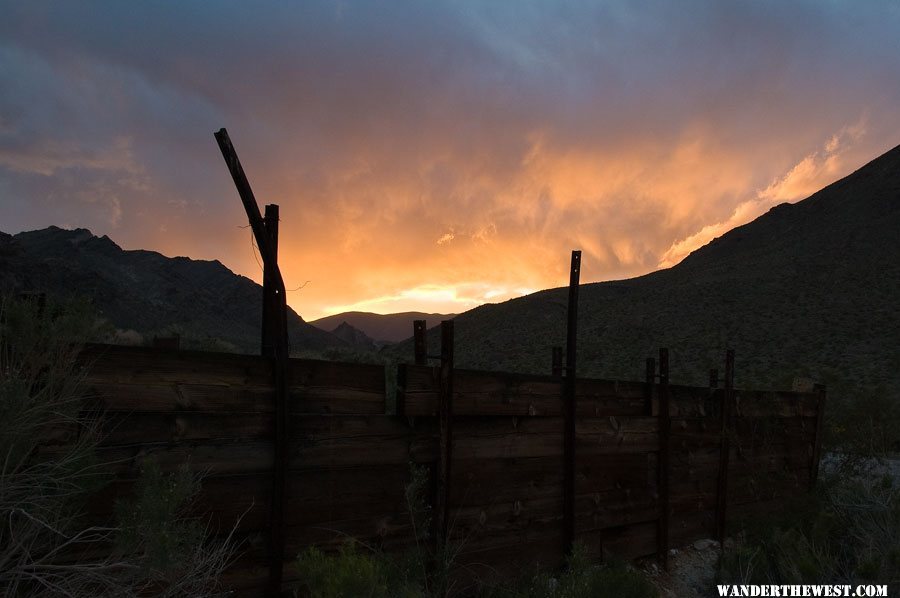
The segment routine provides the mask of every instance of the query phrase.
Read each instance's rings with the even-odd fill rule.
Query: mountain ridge
[[[117,329],[126,332],[135,332],[146,338],[156,335],[179,334],[197,347],[253,353],[259,353],[262,287],[246,277],[236,274],[217,260],[194,260],[183,256],[168,257],[151,250],[124,250],[107,236],[97,237],[87,229],[80,228],[71,230],[52,226],[42,229],[11,234],[0,233],[0,288],[10,291],[44,292],[53,297],[62,298],[77,294],[87,297],[101,316]],[[330,347],[343,347],[347,344],[330,334],[308,324],[289,307],[288,324],[292,350],[320,350]]]
[[[410,338],[413,334],[413,320],[426,320],[428,326],[435,326],[442,320],[455,318],[457,314],[428,313],[415,311],[401,312],[389,314],[379,314],[370,312],[350,311],[323,317],[309,323],[324,330],[333,331],[336,326],[343,322],[364,333],[375,342],[381,344],[398,342]]]
[[[900,387],[900,310],[896,307],[900,289],[900,145],[800,202],[776,206],[756,219],[726,233],[698,249],[675,266],[631,279],[585,284],[579,289],[578,375],[643,380],[644,361],[662,347],[669,347],[672,382],[706,384],[710,367],[722,370],[725,348],[737,350],[737,385],[763,385],[790,388],[793,377],[806,377],[842,388],[878,385]],[[557,287],[495,305],[480,306],[455,318],[456,363],[461,367],[549,374],[552,346],[565,346],[566,287]],[[405,342],[387,351],[403,360],[411,358],[411,343]],[[437,332],[428,332],[429,352],[440,346]],[[582,276],[592,264],[582,263]]]

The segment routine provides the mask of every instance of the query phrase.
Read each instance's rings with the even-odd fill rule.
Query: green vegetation
[[[892,395],[884,388],[867,391],[855,391],[848,396],[829,399],[826,407],[825,446],[832,458],[838,459],[841,470],[848,475],[862,473],[873,464],[895,456],[900,452],[900,397]]]
[[[477,584],[458,590],[452,583],[447,586],[429,586],[426,580],[412,564],[416,559],[393,557],[377,551],[365,549],[350,541],[335,555],[328,555],[316,548],[308,548],[298,557],[298,569],[304,586],[300,595],[316,598],[348,598],[352,597],[385,598],[389,597],[434,598],[449,596],[460,596],[486,598],[656,598],[659,592],[646,577],[626,564],[619,561],[603,565],[591,564],[582,546],[577,546],[564,571],[556,575],[546,572],[497,586]]]
[[[723,583],[786,584],[820,583],[861,584],[889,584],[889,595],[894,595],[900,588],[900,485],[888,475],[871,476],[831,477],[822,482],[816,494],[805,498],[783,512],[783,516],[771,516],[748,523],[735,546],[725,551],[720,562],[719,581]]]
[[[337,555],[327,555],[317,548],[313,547],[306,549],[298,558],[298,571],[304,585],[304,594],[313,598],[344,598],[359,597],[380,598],[403,597],[414,598],[425,596],[422,579],[399,563],[382,553],[362,549],[352,541],[344,545]]]
[[[590,561],[583,546],[576,544],[572,555],[568,558],[565,570],[557,575],[545,572],[525,580],[520,580],[508,586],[496,588],[482,594],[491,598],[604,598],[655,598],[659,595],[656,587],[642,574],[621,561],[614,561],[600,565],[595,564]]]
[[[150,463],[138,484],[135,499],[119,503],[119,520],[115,526],[99,526],[87,515],[86,502],[109,481],[108,465],[98,461],[94,452],[100,437],[100,414],[90,411],[81,391],[81,375],[76,360],[82,341],[96,333],[91,310],[84,304],[57,304],[1,297],[0,302],[0,450],[3,461],[0,476],[0,590],[4,596],[63,596],[82,597],[104,595],[208,596],[218,593],[217,577],[229,561],[234,549],[231,541],[207,541],[198,522],[184,516],[184,510],[199,487],[198,478],[184,471],[166,476]]]

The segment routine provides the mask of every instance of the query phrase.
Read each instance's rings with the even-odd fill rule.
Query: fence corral
[[[285,583],[292,581],[292,559],[307,545],[335,548],[350,537],[392,552],[415,545],[405,492],[412,463],[426,466],[434,479],[445,471],[443,518],[448,540],[458,545],[457,567],[464,574],[490,577],[559,564],[566,548],[564,481],[565,464],[563,378],[465,370],[414,364],[398,366],[397,414],[387,415],[384,366],[291,359],[287,367],[289,447],[283,504]],[[631,558],[656,554],[696,539],[720,535],[719,518],[731,520],[808,489],[817,471],[824,393],[769,392],[671,385],[661,376],[649,376],[646,382],[575,379],[574,499],[573,504],[574,538],[596,556]],[[243,514],[237,532],[244,552],[225,580],[233,587],[262,594],[270,574],[272,504],[276,406],[273,361],[264,357],[100,345],[91,345],[83,352],[88,393],[103,413],[104,433],[99,456],[115,475],[114,482],[89,504],[92,523],[109,523],[116,498],[128,495],[146,459],[155,458],[165,472],[186,463],[207,475],[195,510],[224,535]],[[440,418],[449,395],[453,409]],[[668,402],[668,418],[659,410]]]

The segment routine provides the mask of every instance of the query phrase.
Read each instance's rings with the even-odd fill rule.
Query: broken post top
[[[576,277],[575,280],[577,280],[577,277],[580,271],[581,254],[581,250],[572,250],[570,271],[572,275]]]
[[[270,247],[268,236],[265,232],[264,221],[251,187],[225,127],[214,133],[214,135],[246,211],[250,225],[264,262],[273,263],[273,252]]]

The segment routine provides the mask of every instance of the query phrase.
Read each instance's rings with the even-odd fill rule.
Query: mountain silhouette
[[[0,289],[17,292],[42,292],[51,297],[83,296],[91,302],[99,315],[120,331],[127,331],[126,338],[150,340],[153,336],[179,334],[187,347],[221,349],[257,354],[260,349],[260,336],[262,287],[251,280],[234,273],[218,261],[195,260],[184,257],[167,257],[153,251],[122,249],[107,236],[97,237],[86,229],[67,230],[52,226],[45,229],[11,235],[0,232]],[[347,344],[336,337],[304,322],[300,316],[288,307],[289,338],[292,350],[318,350]]]
[[[790,387],[794,377],[805,377],[844,389],[900,385],[900,150],[899,146],[801,202],[779,205],[750,223],[734,229],[690,254],[676,266],[632,279],[581,285],[578,315],[578,374],[626,379],[643,379],[645,359],[666,346],[670,352],[671,379],[676,382],[706,384],[710,367],[722,370],[725,348],[736,349],[736,384]],[[455,317],[456,363],[462,367],[541,373],[550,373],[552,345],[565,346],[567,289],[557,287],[498,304],[479,307]],[[388,350],[403,359],[411,359],[413,349],[409,341]],[[438,350],[438,330],[429,331],[429,352]],[[586,260],[582,265],[582,278],[594,267]]]
[[[409,338],[413,335],[413,321],[418,320],[425,320],[427,326],[432,327],[438,325],[441,321],[454,318],[457,314],[446,314],[415,312],[405,312],[389,314],[379,314],[367,312],[352,311],[345,312],[315,320],[309,323],[324,330],[333,331],[335,327],[345,322],[354,328],[364,333],[379,344],[394,343]]]

